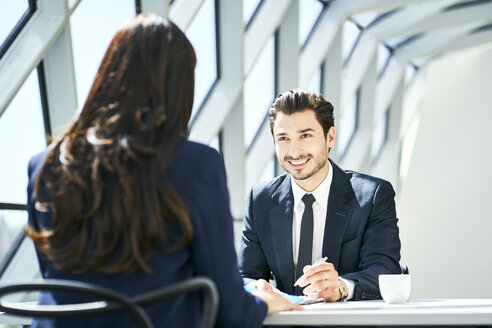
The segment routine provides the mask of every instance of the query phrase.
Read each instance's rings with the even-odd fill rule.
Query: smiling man
[[[296,89],[287,91],[276,98],[269,112],[270,126],[274,140],[278,160],[288,173],[275,178],[269,182],[256,185],[251,190],[245,215],[239,266],[244,279],[250,286],[262,289],[276,288],[283,292],[323,299],[327,302],[381,298],[378,286],[378,274],[400,273],[400,243],[394,199],[395,193],[390,183],[381,179],[351,171],[344,171],[328,158],[329,151],[335,145],[335,131],[332,105],[319,94]],[[275,287],[268,282],[273,279]]]

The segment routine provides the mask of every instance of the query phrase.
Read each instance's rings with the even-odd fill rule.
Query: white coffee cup
[[[408,274],[380,274],[379,277],[379,288],[382,296],[385,302],[389,304],[401,304],[405,303],[408,299],[410,294],[411,288],[411,276]]]

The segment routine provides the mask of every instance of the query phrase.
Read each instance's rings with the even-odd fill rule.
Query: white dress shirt
[[[322,251],[325,225],[329,193],[333,176],[333,170],[330,162],[328,162],[329,166],[329,172],[324,180],[315,190],[310,193],[315,197],[315,201],[312,206],[313,210],[313,235],[312,258],[312,263],[313,263],[322,257]],[[302,200],[302,198],[307,192],[297,185],[292,176],[291,177],[291,183],[294,199],[293,215],[292,238],[294,269],[296,269],[297,265],[299,246],[300,234],[302,217],[305,206]]]
[[[328,160],[329,167],[329,171],[323,182],[314,190],[310,193],[314,196],[315,200],[312,206],[313,208],[313,234],[312,257],[312,263],[313,263],[322,257],[322,251],[326,218],[327,214],[328,199],[333,178],[333,169],[331,164]],[[296,270],[297,266],[299,247],[302,216],[305,208],[302,198],[307,192],[297,185],[293,177],[291,175],[291,183],[294,200],[293,214],[292,231],[292,239],[294,271]],[[347,299],[352,299],[355,286],[355,282],[349,279],[340,278],[346,283],[349,291]],[[326,261],[330,262],[330,258]]]

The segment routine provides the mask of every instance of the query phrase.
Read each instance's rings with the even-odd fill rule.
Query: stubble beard
[[[303,173],[302,172],[298,172],[290,166],[287,159],[286,159],[282,162],[282,166],[284,170],[288,172],[292,175],[294,179],[299,180],[305,180],[310,178],[320,171],[326,164],[327,166],[328,159],[328,155],[327,153],[325,157],[323,153],[323,156],[318,157],[317,162],[316,160],[315,166],[311,171]],[[310,155],[306,155],[308,156],[303,156],[300,158],[304,158],[308,157],[312,160],[314,157]]]

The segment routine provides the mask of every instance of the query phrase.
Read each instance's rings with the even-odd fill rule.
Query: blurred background
[[[336,145],[329,156],[342,167],[378,176],[390,180],[396,190],[403,263],[409,267],[413,282],[411,298],[491,298],[492,248],[489,241],[492,230],[492,210],[488,203],[492,197],[492,37],[492,1],[448,0],[82,0],[0,0],[0,283],[30,280],[39,276],[33,245],[21,232],[28,218],[25,210],[28,159],[46,147],[48,135],[58,136],[73,119],[84,101],[106,47],[120,23],[139,12],[154,12],[171,18],[189,37],[197,54],[195,103],[190,127],[190,138],[212,146],[222,153],[226,165],[237,246],[240,238],[245,200],[251,185],[283,173],[276,159],[266,113],[276,94],[297,87],[319,92],[335,106]]]

